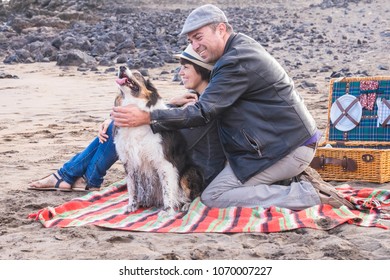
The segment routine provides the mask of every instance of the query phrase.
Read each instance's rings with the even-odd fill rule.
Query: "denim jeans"
[[[118,159],[113,140],[113,123],[112,121],[107,130],[107,134],[109,137],[105,143],[100,143],[97,137],[81,152],[77,154],[71,159],[63,165],[63,167],[58,170],[58,174],[64,179],[64,181],[72,185],[79,177],[84,177],[88,186],[88,187],[97,188],[101,186],[107,171]]]

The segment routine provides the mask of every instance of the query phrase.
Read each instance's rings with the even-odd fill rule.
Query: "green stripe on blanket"
[[[74,199],[59,206],[45,208],[29,215],[30,218],[38,220],[46,227],[74,227],[86,225],[95,225],[101,227],[122,230],[150,232],[164,232],[183,233],[206,232],[228,233],[249,232],[279,232],[302,228],[308,228],[328,230],[344,223],[348,223],[360,226],[388,228],[380,223],[382,213],[390,207],[390,191],[367,188],[363,189],[354,189],[348,186],[337,188],[348,199],[356,205],[359,210],[350,210],[344,206],[338,209],[333,208],[328,205],[319,205],[300,211],[295,211],[276,207],[264,208],[260,207],[254,208],[233,207],[222,209],[210,208],[201,203],[199,198],[193,201],[188,212],[178,212],[173,215],[159,215],[159,208],[140,209],[133,213],[126,213],[127,207],[127,189],[124,181],[120,181],[99,192],[92,192],[82,197]]]

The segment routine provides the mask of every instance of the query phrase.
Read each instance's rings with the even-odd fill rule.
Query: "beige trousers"
[[[310,183],[304,182],[293,182],[288,186],[276,185],[272,183],[297,176],[309,165],[315,154],[315,149],[303,146],[298,148],[282,159],[270,167],[254,176],[244,183],[241,183],[234,174],[228,163],[217,177],[211,182],[202,194],[201,198],[203,203],[210,207],[225,208],[230,206],[253,207],[259,206],[264,207],[276,206],[296,210],[304,209],[319,204],[320,200],[316,191]]]

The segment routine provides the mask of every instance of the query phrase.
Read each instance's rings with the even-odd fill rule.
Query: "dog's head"
[[[141,73],[137,71],[131,71],[125,66],[120,66],[118,74],[118,78],[116,81],[120,89],[121,93],[123,99],[134,98],[140,99],[144,101],[146,105],[146,107],[150,107],[156,104],[160,97],[156,89],[150,81],[149,79],[145,79]]]

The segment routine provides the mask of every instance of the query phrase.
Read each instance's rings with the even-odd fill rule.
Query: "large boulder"
[[[79,50],[68,50],[70,51],[63,52],[57,55],[57,65],[60,66],[80,66],[81,64],[85,64],[89,66],[95,65],[96,64],[96,60],[92,57],[85,53]]]

